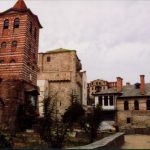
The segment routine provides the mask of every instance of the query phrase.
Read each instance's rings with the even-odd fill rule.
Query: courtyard
[[[125,142],[123,146],[120,148],[125,149],[149,149],[150,147],[150,135],[144,135],[137,134],[133,135],[125,135]]]

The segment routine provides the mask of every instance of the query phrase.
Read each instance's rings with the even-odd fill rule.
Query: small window
[[[37,33],[37,29],[35,27],[34,34],[34,39],[36,40]]]
[[[139,103],[136,99],[134,102],[134,108],[135,110],[139,110]]]
[[[17,41],[13,41],[12,43],[12,47],[15,48],[17,47]]]
[[[4,29],[8,29],[9,27],[9,20],[8,19],[4,20],[3,30]]]
[[[106,96],[104,96],[104,105],[107,106],[108,106],[108,97]]]
[[[32,35],[32,22],[30,22],[29,29],[29,30]]]
[[[14,21],[14,28],[19,28],[20,21],[19,18],[16,18]]]
[[[0,60],[0,64],[3,64],[4,62],[4,60]]]
[[[47,62],[50,62],[51,60],[50,56],[47,57]]]
[[[99,102],[99,106],[102,106],[102,96],[99,96],[99,100],[98,98]]]
[[[4,42],[1,44],[1,48],[6,48],[7,45],[6,42]]]
[[[32,66],[32,70],[36,69],[34,68],[36,67]]]
[[[11,63],[15,63],[17,62],[13,59],[9,62]]]
[[[127,123],[131,123],[131,118],[129,116],[127,119]]]
[[[124,104],[124,110],[129,110],[129,108],[128,101],[125,101]]]
[[[149,110],[150,110],[150,99],[148,99],[146,103],[146,109]]]
[[[111,106],[115,105],[113,103],[113,96],[110,96],[110,106]]]

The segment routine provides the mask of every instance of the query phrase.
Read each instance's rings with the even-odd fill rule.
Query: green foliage
[[[73,102],[66,111],[63,116],[63,122],[65,123],[69,123],[70,125],[74,123],[78,122],[81,117],[84,116],[85,112],[82,106],[82,105],[77,102]]]
[[[81,127],[83,127],[85,131],[88,135],[90,139],[90,143],[91,141],[92,143],[97,136],[97,131],[102,120],[102,116],[103,116],[102,112],[101,107],[97,106],[95,107],[94,107],[92,112],[89,114],[83,117],[81,121]]]
[[[3,133],[1,131],[0,134],[0,148],[12,148],[13,144],[11,136]]]

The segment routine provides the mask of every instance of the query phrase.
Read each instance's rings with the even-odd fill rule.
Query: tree
[[[43,140],[47,143],[49,147],[56,148],[60,148],[62,147],[66,136],[68,131],[72,128],[73,124],[79,120],[80,116],[84,115],[84,110],[81,105],[77,102],[77,97],[71,94],[71,104],[66,111],[62,116],[61,118],[57,107],[58,95],[57,97],[58,93],[57,91],[55,94],[50,97],[44,99],[43,103],[44,109],[44,116],[41,122],[41,129],[40,134]]]
[[[92,112],[82,118],[81,122],[81,126],[85,131],[88,135],[90,139],[90,143],[92,143],[97,136],[97,132],[99,127],[102,120],[102,112],[101,107],[97,105],[97,106],[93,108]]]
[[[69,126],[72,127],[74,123],[80,122],[79,121],[82,116],[84,116],[85,112],[85,111],[80,103],[76,102],[72,102],[72,103],[66,111],[63,116],[63,122],[65,123],[69,123]]]

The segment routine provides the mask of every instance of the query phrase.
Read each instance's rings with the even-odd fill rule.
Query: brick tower
[[[15,5],[11,8],[1,13],[0,14],[0,123],[2,128],[9,129],[13,129],[16,125],[18,120],[21,121],[17,117],[17,113],[21,111],[25,107],[34,103],[34,107],[36,107],[36,102],[37,88],[36,84],[37,80],[37,69],[38,71],[37,62],[38,53],[39,33],[39,29],[42,27],[37,16],[28,8],[23,0],[18,0]],[[24,113],[26,112],[21,112]]]

